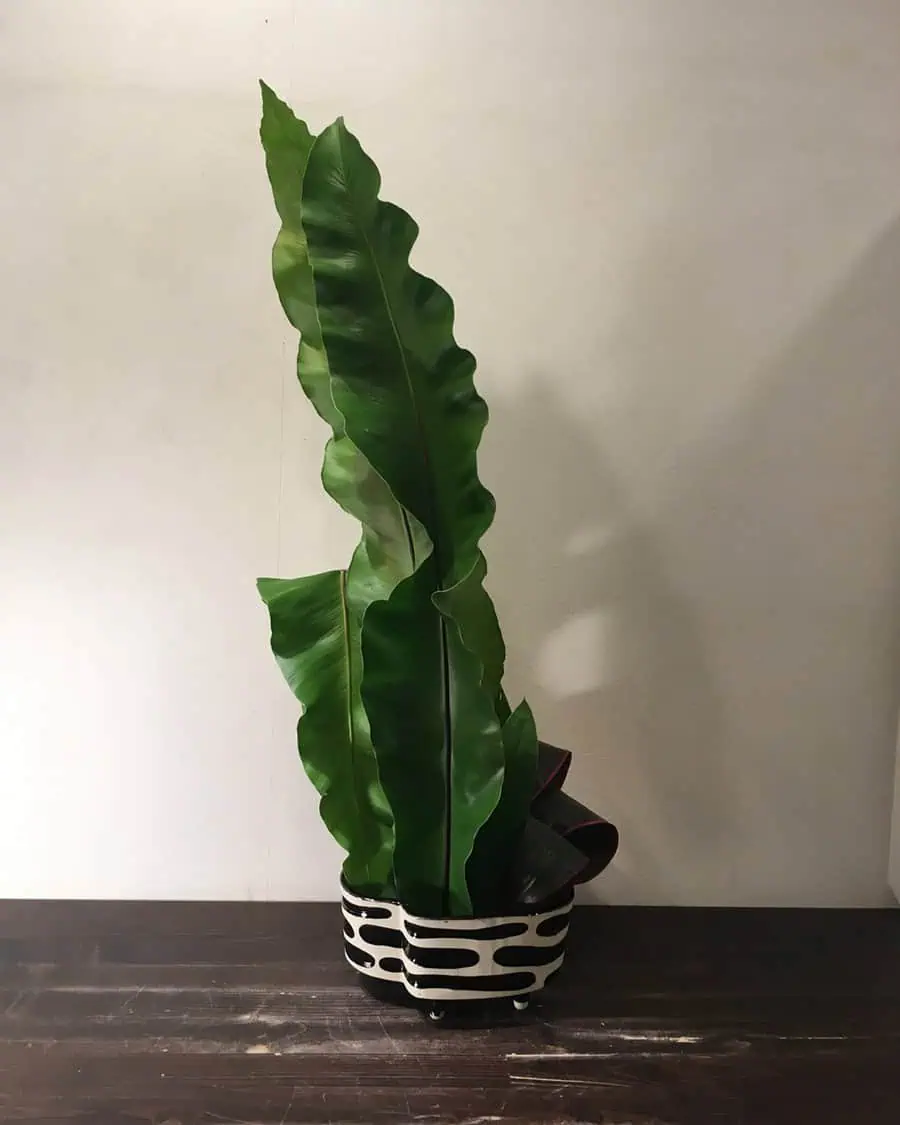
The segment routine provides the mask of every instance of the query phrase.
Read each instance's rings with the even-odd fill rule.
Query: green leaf
[[[315,343],[318,335],[313,279],[306,252],[306,241],[302,219],[302,183],[308,157],[314,140],[305,123],[297,118],[289,107],[264,83],[260,83],[263,109],[260,128],[260,137],[265,155],[267,172],[276,208],[282,224],[273,247],[273,274],[278,294],[288,319],[304,336],[316,337],[309,342]]]
[[[502,737],[505,760],[505,769],[500,798],[490,818],[478,834],[467,869],[467,876],[476,912],[488,912],[495,908],[508,864],[520,840],[536,789],[538,757],[538,740],[534,717],[528,704],[524,699],[503,724]]]
[[[503,746],[493,701],[481,682],[483,669],[476,655],[467,649],[453,620],[441,616],[431,601],[433,578],[426,563],[409,579],[397,586],[389,601],[371,604],[366,616],[363,637],[363,698],[372,727],[380,778],[392,807],[396,809],[394,870],[399,896],[411,910],[428,916],[470,914],[472,907],[466,880],[466,865],[478,832],[499,800],[503,776]]]
[[[453,307],[449,297],[438,285],[409,268],[408,254],[418,232],[415,222],[400,208],[378,200],[379,173],[340,119],[317,137],[308,156],[303,181],[303,225],[315,285],[318,321],[331,372],[333,400],[345,421],[346,433],[386,482],[399,503],[420,521],[433,543],[439,588],[451,586],[467,575],[475,562],[478,541],[493,519],[494,501],[477,477],[476,452],[488,411],[473,384],[474,358],[452,339]]]
[[[343,870],[346,879],[353,887],[378,889],[381,893],[390,885],[393,836],[391,811],[380,783],[367,720],[353,683],[360,673],[354,650],[358,648],[358,629],[347,598],[345,572],[333,571],[297,579],[259,578],[258,590],[270,613],[273,652],[288,684],[305,709],[297,727],[298,745],[305,771],[321,796],[320,814],[329,831],[348,853]]]
[[[299,382],[319,415],[337,434],[343,430],[343,422],[333,404],[327,359],[321,348],[321,335],[316,307],[314,282],[307,252],[302,213],[302,186],[307,161],[314,140],[306,125],[265,83],[261,82],[262,106],[260,137],[265,154],[267,171],[277,211],[282,223],[272,249],[272,269],[277,293],[288,320],[301,334],[297,365]]]
[[[389,566],[394,577],[387,590],[377,587],[377,596],[387,597],[396,582],[412,573],[417,562],[431,552],[431,543],[420,524],[400,507],[388,486],[346,434],[344,420],[334,404],[328,355],[323,347],[313,277],[303,225],[303,180],[313,139],[306,125],[265,83],[261,83],[263,110],[260,132],[276,209],[283,223],[273,247],[273,275],[281,303],[290,322],[303,334],[298,354],[298,378],[305,393],[321,417],[332,428],[333,437],[326,447],[322,476],[324,488],[343,509],[363,523],[365,550],[374,567]]]
[[[420,523],[402,509],[383,480],[344,432],[344,421],[333,402],[329,364],[321,340],[312,271],[307,253],[303,221],[302,182],[313,139],[305,124],[262,82],[263,113],[260,133],[273,194],[282,225],[273,247],[273,275],[281,303],[290,322],[302,333],[297,366],[299,383],[317,412],[334,432],[326,447],[322,471],[323,486],[343,509],[363,523],[363,536],[347,570],[345,594],[352,627],[348,643],[351,672],[347,703],[357,722],[363,721],[360,739],[371,749],[371,738],[360,694],[362,667],[361,629],[366,610],[373,601],[390,597],[394,587],[431,553],[431,544]],[[328,748],[314,746],[319,729],[306,732],[307,761],[311,756],[319,763],[318,788],[329,785],[331,806],[349,808],[348,799],[339,799],[339,791],[358,785],[352,770],[342,768],[343,759],[328,757]],[[352,853],[356,833],[366,842],[378,830],[378,826],[346,824],[343,835]],[[354,864],[344,870],[347,882],[357,886]],[[357,813],[363,822],[372,810],[357,801]]]
[[[483,584],[487,571],[487,563],[480,550],[469,573],[453,586],[434,592],[432,599],[439,610],[456,622],[463,642],[469,650],[478,655],[482,663],[482,682],[492,699],[502,698],[501,683],[505,659],[505,646],[494,606]]]
[[[364,618],[362,699],[369,717],[380,776],[395,815],[394,872],[401,895],[424,912],[468,913],[471,905],[465,882],[465,865],[478,832],[499,799],[504,754],[495,706],[503,654],[492,606],[481,586],[484,568],[477,542],[493,517],[493,500],[476,476],[476,450],[488,413],[471,380],[475,361],[452,340],[453,303],[439,286],[410,269],[407,257],[418,230],[408,214],[378,199],[378,171],[340,120],[314,140],[303,175],[302,221],[314,284],[318,327],[331,378],[332,399],[348,438],[384,482],[401,510],[417,521],[432,546],[426,559],[414,559],[415,573],[398,584],[388,599],[369,605]],[[431,596],[447,593],[439,609]]]
[[[302,206],[299,192],[309,153],[314,139],[305,122],[297,118],[289,106],[264,82],[260,81],[262,109],[260,137],[265,154],[267,172],[278,214],[285,226],[302,234]]]
[[[343,601],[348,623],[349,708],[367,714],[380,780],[395,818],[394,875],[405,902],[424,913],[471,912],[465,868],[478,834],[501,797],[504,745],[499,724],[510,713],[502,691],[503,645],[493,606],[482,584],[486,567],[477,542],[493,517],[493,499],[477,478],[476,450],[488,413],[472,382],[474,359],[453,342],[451,299],[435,283],[409,269],[407,258],[418,229],[406,212],[378,200],[379,173],[340,120],[314,140],[305,125],[263,84],[262,140],[281,226],[273,251],[273,273],[284,312],[301,333],[297,377],[315,409],[332,429],[323,464],[323,483],[334,500],[363,523],[363,536],[347,572]],[[353,783],[353,771],[332,770],[326,780],[332,794]],[[327,771],[328,759],[314,753]]]

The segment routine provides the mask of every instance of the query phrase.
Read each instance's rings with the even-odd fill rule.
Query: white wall
[[[896,899],[900,901],[900,746],[898,746],[896,761],[893,812],[889,867],[889,884]]]
[[[481,465],[500,507],[487,547],[510,650],[512,689],[527,689],[545,736],[576,749],[575,787],[621,826],[624,848],[596,893],[615,902],[870,904],[885,902],[894,738],[900,683],[900,74],[896,51],[900,9],[890,0],[540,2],[268,0],[6,0],[0,16],[0,698],[4,810],[0,822],[0,894],[11,896],[333,897],[338,854],[321,827],[293,748],[294,705],[270,658],[254,577],[332,567],[347,557],[355,531],[319,490],[322,432],[292,381],[293,341],[267,274],[275,220],[257,142],[257,76],[265,76],[316,128],[342,112],[382,167],[386,192],[421,221],[415,264],[443,281],[458,303],[458,338],[480,356],[480,385],[494,411]]]

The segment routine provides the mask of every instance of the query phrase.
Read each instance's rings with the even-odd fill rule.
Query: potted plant
[[[321,476],[327,493],[362,525],[361,539],[346,568],[297,579],[261,578],[257,586],[270,614],[272,649],[303,710],[297,729],[300,758],[320,797],[322,821],[346,852],[342,878],[346,957],[370,985],[429,1008],[438,1017],[449,1001],[509,997],[521,1005],[560,966],[574,885],[603,869],[617,847],[616,829],[560,791],[571,756],[539,741],[528,703],[511,708],[502,689],[505,650],[494,607],[484,585],[487,566],[478,543],[493,519],[494,499],[477,477],[476,452],[489,412],[473,385],[474,358],[453,340],[453,303],[443,289],[407,264],[418,228],[405,210],[379,199],[380,173],[340,118],[316,137],[264,83],[261,137],[280,225],[272,256],[275,287],[287,317],[300,334],[297,374],[302,390],[330,430]]]

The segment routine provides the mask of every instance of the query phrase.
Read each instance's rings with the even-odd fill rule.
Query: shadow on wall
[[[484,475],[500,498],[497,532],[489,542],[490,583],[499,604],[512,672],[529,670],[523,688],[535,712],[542,736],[575,751],[570,792],[617,824],[623,840],[619,858],[599,885],[604,895],[665,899],[672,894],[667,887],[668,858],[655,855],[641,826],[652,823],[682,842],[682,861],[704,869],[721,860],[728,799],[720,755],[721,722],[712,671],[686,605],[670,585],[651,530],[635,520],[617,476],[596,445],[556,403],[546,385],[534,379],[521,396],[493,411]]]
[[[495,402],[484,452],[484,479],[498,496],[498,520],[487,546],[493,590],[507,639],[511,679],[531,700],[543,737],[575,750],[572,791],[618,824],[622,834],[621,856],[596,887],[599,898],[622,901],[873,905],[885,901],[896,722],[900,693],[900,223],[896,221],[783,353],[752,381],[753,394],[707,430],[657,487],[652,519],[638,520],[620,476],[602,450],[598,432],[555,399],[549,379],[535,377],[514,400]],[[686,359],[677,356],[665,369],[626,371],[632,397],[651,395],[658,380],[673,381]],[[651,332],[663,292],[634,293]]]

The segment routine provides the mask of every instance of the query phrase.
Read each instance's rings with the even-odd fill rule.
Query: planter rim
[[[361,906],[367,904],[402,908],[406,920],[412,924],[431,925],[442,924],[463,929],[475,929],[488,925],[530,920],[536,916],[548,914],[570,907],[575,897],[574,887],[570,887],[542,902],[532,905],[517,905],[514,910],[481,915],[458,916],[450,915],[417,915],[406,909],[398,898],[380,898],[364,894],[349,886],[341,875],[340,884],[342,896]]]

